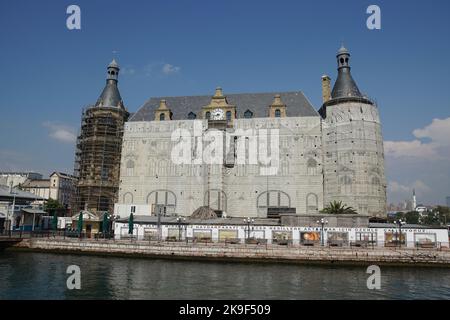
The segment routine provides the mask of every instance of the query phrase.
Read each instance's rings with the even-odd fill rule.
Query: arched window
[[[132,204],[133,202],[133,197],[132,193],[128,192],[123,195],[123,203],[126,204]]]
[[[281,113],[280,109],[276,109],[275,112],[275,117],[279,118],[280,116],[281,118]]]
[[[339,182],[341,193],[347,194],[352,193],[352,177],[348,175],[344,175],[339,177]]]
[[[318,208],[318,197],[317,195],[313,193],[309,193],[306,198],[307,213],[310,213],[317,212]]]
[[[208,110],[208,113],[207,111],[205,115],[206,119],[210,119],[211,114]]]
[[[282,207],[289,207],[291,206],[291,202],[290,198],[288,194],[280,190],[272,190],[261,193],[257,198],[257,208],[260,209],[266,209],[271,207],[275,208]]]
[[[134,174],[134,162],[132,160],[128,160],[126,164],[126,175],[129,176],[133,176]]]
[[[163,205],[166,207],[166,211],[169,215],[170,214],[175,212],[176,204],[177,201],[176,196],[172,191],[166,190],[155,190],[148,194],[146,199],[146,203],[151,205],[152,206],[152,210],[154,209],[156,205]]]
[[[248,118],[253,118],[253,112],[251,110],[247,109],[244,113],[244,118],[250,119]]]
[[[232,116],[231,111],[227,111],[226,114],[226,119],[227,121],[231,121],[231,114]]]
[[[160,116],[160,121],[164,121],[165,119],[165,113],[161,113]]]
[[[196,119],[196,114],[192,112],[189,112],[188,116],[188,120],[189,119],[191,120]]]
[[[307,161],[307,173],[308,175],[312,175],[317,174],[317,161],[315,159],[311,158],[310,157]]]
[[[222,190],[216,189],[211,189],[206,192],[205,195],[204,201],[204,205],[209,206],[211,209],[216,210],[226,211],[227,209],[227,198],[226,194]]]

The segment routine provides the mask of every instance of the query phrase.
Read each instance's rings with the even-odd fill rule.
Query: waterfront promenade
[[[439,250],[435,249],[428,249],[372,247],[338,247],[316,246],[312,247],[291,245],[287,246],[272,244],[241,244],[219,243],[198,243],[116,240],[94,239],[66,239],[57,237],[53,238],[28,238],[13,246],[10,250],[25,250],[64,253],[71,253],[136,257],[145,257],[170,258],[194,260],[207,260],[252,262],[287,263],[343,264],[364,265],[368,264],[450,267],[450,250],[443,248]]]

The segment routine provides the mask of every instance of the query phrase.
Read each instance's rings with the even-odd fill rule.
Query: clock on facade
[[[223,110],[219,108],[215,109],[211,112],[211,119],[214,120],[223,120],[225,119],[225,115]]]

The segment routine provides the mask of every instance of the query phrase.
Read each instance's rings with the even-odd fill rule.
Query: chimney
[[[331,99],[331,80],[329,76],[327,75],[323,75],[322,78],[322,90],[323,104]]]

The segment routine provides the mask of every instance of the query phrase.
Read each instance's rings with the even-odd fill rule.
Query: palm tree
[[[342,201],[333,201],[328,204],[322,211],[321,209],[321,213],[334,214],[357,214],[356,210],[353,208],[342,203]]]

